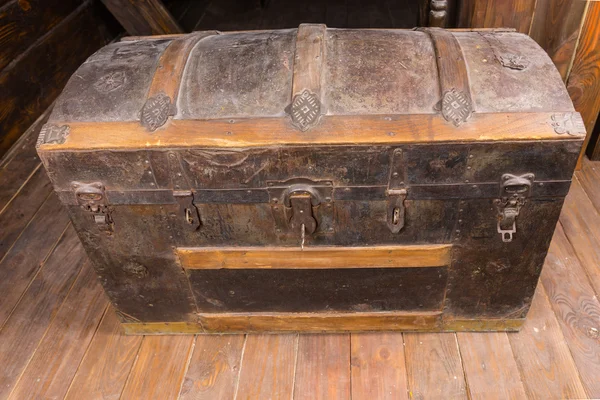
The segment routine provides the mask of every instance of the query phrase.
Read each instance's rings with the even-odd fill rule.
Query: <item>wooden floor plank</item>
[[[43,203],[51,192],[52,188],[49,180],[43,168],[39,168],[32,176],[19,193],[7,206],[2,214],[0,214],[0,245],[0,260],[3,258]]]
[[[580,378],[589,397],[594,398],[600,398],[600,338],[600,304],[588,279],[572,247],[566,237],[561,225],[558,224],[541,276],[541,281],[550,301],[579,372]]]
[[[293,334],[277,335],[266,334],[262,335],[248,334],[246,340],[243,353],[239,380],[235,399],[239,400],[254,399],[290,399],[292,396],[295,365],[298,342],[298,335]]]
[[[239,375],[241,358],[245,339],[245,335],[198,335],[196,341],[195,347],[191,358],[190,365],[185,378],[179,398],[183,400],[194,400],[233,399]]]
[[[600,212],[600,162],[591,161],[585,156],[582,161],[582,170],[576,171],[575,176],[584,189],[588,196],[590,201],[594,204],[596,210]]]
[[[38,119],[21,137],[11,148],[9,152],[4,156],[0,162],[0,211],[3,210],[13,196],[18,193],[22,186],[41,163],[36,151],[35,145],[40,131],[43,125],[47,120],[53,107],[49,107]]]
[[[409,399],[431,399],[442,398],[467,399],[467,392],[456,335],[452,333],[404,333],[406,364],[409,394]]]
[[[143,336],[127,336],[122,333],[122,329],[113,308],[109,307],[76,373],[66,396],[66,400],[116,400],[120,397],[139,350]]]
[[[544,400],[557,399],[572,399],[585,398],[586,394],[579,377],[578,372],[555,315],[552,310],[542,284],[539,285],[525,323],[520,332],[508,334],[514,356],[520,371],[528,398]]]
[[[406,368],[403,338],[401,333],[362,333],[358,334],[351,334],[351,396],[352,400],[389,399],[408,399],[408,392]]]
[[[506,332],[462,332],[457,334],[470,399],[496,399],[500,400],[509,399],[526,399],[526,394]]]
[[[95,272],[88,262],[84,267],[37,349],[35,353],[10,396],[12,400],[27,399],[63,399],[89,344],[108,305],[108,301],[104,295],[103,290],[97,280]]]
[[[69,226],[50,257],[42,267],[17,306],[5,324],[0,331],[0,387],[0,398],[5,399],[13,389],[17,380],[26,366],[56,314],[87,258],[73,228]]]
[[[580,262],[590,279],[590,281],[597,295],[600,295],[600,213],[596,209],[585,192],[577,178],[573,180],[571,188],[564,205],[560,218],[560,222],[569,242],[573,247]],[[600,178],[597,184],[600,187]]]
[[[53,193],[47,199],[5,257],[0,263],[0,292],[2,296],[0,303],[0,328],[4,323],[44,261],[49,255],[58,241],[68,224],[68,217],[57,197]]]
[[[192,350],[195,337],[190,335],[180,335],[178,336],[148,336],[144,337],[135,363],[129,375],[122,394],[121,399],[125,400],[174,399],[178,396]]]
[[[345,399],[350,399],[351,394],[350,375],[350,334],[304,334],[299,336],[294,393],[294,400],[313,400],[322,399],[326,400]]]

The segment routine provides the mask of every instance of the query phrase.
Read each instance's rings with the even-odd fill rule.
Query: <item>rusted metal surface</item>
[[[58,103],[38,150],[61,201],[66,204],[83,243],[120,318],[140,333],[148,330],[142,324],[174,322],[182,332],[203,331],[203,317],[209,331],[246,329],[285,330],[280,321],[288,321],[291,313],[311,313],[303,318],[311,323],[328,313],[415,313],[406,318],[416,323],[436,310],[443,313],[432,318],[427,330],[515,329],[526,315],[582,143],[578,121],[560,78],[548,57],[527,37],[511,32],[473,32],[365,30],[333,30],[315,24],[292,30],[212,34],[187,46],[176,63],[163,56],[171,40],[140,39],[111,45],[98,52],[74,75]],[[273,247],[282,246],[303,249],[318,246],[398,246],[409,245],[453,245],[449,265],[319,269],[186,269],[177,256],[177,248]],[[173,134],[177,118],[200,124],[213,119],[250,124],[262,117],[277,117],[298,139],[268,144],[251,140],[270,124],[250,129],[243,146],[221,145],[218,135],[208,146],[190,146],[183,131],[173,145],[151,147],[152,138]],[[386,133],[389,143],[352,142],[353,125],[339,122],[325,135],[349,137],[343,144],[310,144],[329,116],[414,114],[440,119],[455,137],[434,142],[437,129],[408,122]],[[470,124],[481,113],[523,113],[532,111],[549,113],[541,121],[553,137],[540,140],[534,135],[516,141],[487,138],[482,128],[475,140]],[[111,148],[111,142],[91,150],[65,148],[74,135],[58,135],[76,121],[145,123],[144,140],[134,139],[124,147]],[[145,101],[161,93],[159,64],[181,72],[181,82],[167,82],[170,110],[144,110]],[[432,137],[432,143],[394,142],[395,134]],[[306,90],[319,100],[296,103],[294,98]],[[318,57],[318,68],[301,58]],[[505,127],[503,117],[499,117],[491,128]],[[460,50],[462,61],[447,68]],[[384,124],[396,124],[394,117],[386,117]]]

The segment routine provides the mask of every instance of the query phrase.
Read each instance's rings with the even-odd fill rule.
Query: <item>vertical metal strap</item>
[[[185,35],[173,40],[161,55],[147,95],[147,99],[141,111],[141,124],[151,132],[165,124],[169,116],[175,115],[176,111],[175,106],[184,69],[192,50],[198,42],[207,37],[219,33],[215,31],[207,31]]]
[[[441,96],[440,109],[443,117],[448,121],[458,126],[465,122],[472,115],[473,109],[473,105],[471,97],[469,79],[466,64],[460,44],[452,32],[439,28],[420,28],[419,30],[427,33],[431,38],[434,46],[437,62]]]
[[[285,110],[290,116],[292,124],[301,131],[305,131],[317,124],[324,111],[324,107],[321,101],[322,97],[321,84],[321,72],[325,56],[326,26],[321,24],[301,24],[298,29],[294,62],[291,103]]]

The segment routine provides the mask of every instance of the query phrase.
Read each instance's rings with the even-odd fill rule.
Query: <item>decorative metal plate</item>
[[[305,131],[314,126],[318,121],[321,115],[322,106],[316,95],[305,89],[301,94],[295,96],[291,104],[286,108],[286,112],[290,115],[292,124],[300,130]]]
[[[65,143],[66,139],[69,135],[70,129],[68,125],[64,125],[60,126],[49,124],[43,126],[40,132],[36,146],[38,148],[43,144],[61,144]]]
[[[162,93],[148,99],[144,105],[141,112],[141,124],[151,132],[155,131],[158,128],[165,124],[169,116],[172,115],[172,105],[170,97]]]
[[[551,116],[552,121],[551,124],[554,128],[554,131],[558,134],[567,134],[575,136],[585,135],[586,133],[585,126],[580,116],[576,114],[572,113],[559,113]]]
[[[472,108],[471,101],[468,95],[461,91],[457,91],[456,89],[452,89],[444,93],[442,101],[442,116],[448,121],[452,122],[455,126],[459,126],[469,118],[472,114]]]

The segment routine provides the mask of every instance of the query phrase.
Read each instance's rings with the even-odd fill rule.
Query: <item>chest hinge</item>
[[[114,231],[114,225],[111,213],[112,211],[108,204],[105,191],[105,188],[102,182],[83,183],[79,182],[72,182],[72,186],[75,191],[77,202],[82,208],[92,214],[93,220],[100,231],[102,231],[109,235]]]
[[[520,213],[521,209],[526,203],[527,199],[531,194],[532,185],[535,177],[531,172],[520,176],[509,174],[503,174],[500,186],[500,197],[494,201],[498,210],[497,232],[501,234],[503,242],[512,242],[513,236],[517,231],[517,227],[516,220]]]
[[[194,198],[192,190],[180,190],[178,191],[173,191],[173,195],[175,199],[179,205],[180,209],[180,213],[185,222],[185,224],[189,230],[194,231],[200,227],[201,223],[200,214],[198,209],[194,203]]]

